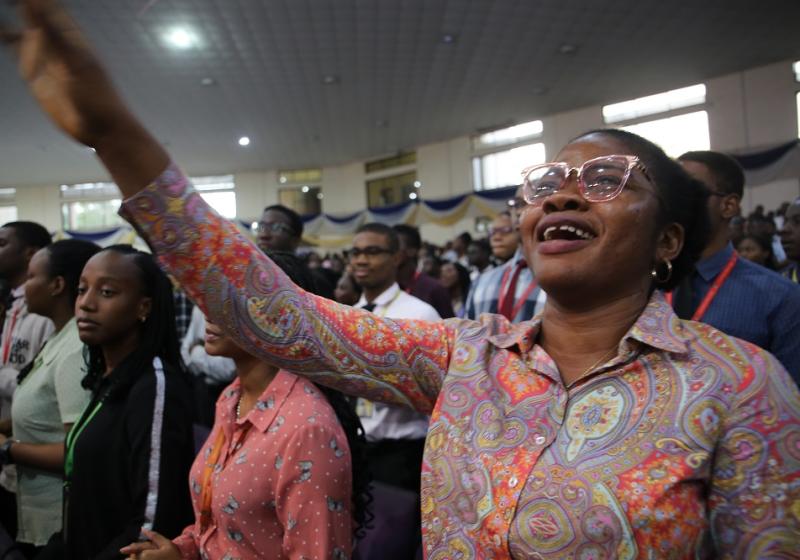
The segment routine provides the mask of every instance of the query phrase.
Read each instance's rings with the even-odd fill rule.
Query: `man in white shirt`
[[[350,262],[355,280],[364,290],[356,307],[362,308],[384,317],[432,320],[440,320],[440,316],[432,306],[400,289],[396,279],[401,258],[397,233],[391,227],[378,223],[370,223],[360,227],[355,236],[350,254]],[[428,417],[409,408],[372,402],[365,399],[358,399],[357,409],[368,440],[368,458],[374,479],[419,493],[422,456],[428,425]]]

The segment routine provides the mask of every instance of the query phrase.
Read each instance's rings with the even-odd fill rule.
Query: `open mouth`
[[[577,220],[553,216],[544,218],[537,229],[537,240],[543,242],[559,240],[566,241],[586,241],[594,239],[598,236],[588,223],[582,220]]]
[[[590,231],[571,225],[563,224],[556,226],[550,226],[544,229],[540,237],[540,241],[563,240],[589,240],[594,238],[597,236]]]

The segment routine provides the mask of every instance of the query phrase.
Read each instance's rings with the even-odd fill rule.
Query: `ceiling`
[[[330,165],[367,158],[570,109],[652,93],[780,60],[800,58],[800,0],[363,0],[63,0],[93,41],[129,102],[187,170],[195,175],[259,169]],[[11,56],[2,54],[0,66],[0,187],[96,180],[105,176],[90,152],[63,139],[36,110],[16,74]],[[177,23],[194,29],[199,44],[182,52],[166,46],[162,34]],[[237,139],[245,134],[253,140],[247,148],[238,147]],[[577,48],[572,54],[559,53],[564,44]],[[325,75],[335,76],[335,84],[323,84]],[[213,85],[201,85],[204,78],[212,78]],[[4,1],[2,17],[10,14]],[[445,33],[456,39],[446,43]]]

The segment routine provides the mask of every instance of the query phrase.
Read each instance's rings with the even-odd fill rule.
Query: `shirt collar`
[[[222,411],[228,419],[223,425],[231,426],[236,423],[243,425],[248,421],[258,430],[263,433],[267,431],[275,420],[284,403],[297,382],[297,376],[283,370],[279,370],[275,377],[269,384],[257,401],[253,409],[243,418],[237,421],[235,410],[241,394],[241,384],[238,376],[224,393],[223,399],[220,403]]]
[[[378,296],[377,296],[373,302],[377,306],[385,306],[392,302],[400,290],[399,284],[395,282],[387,289]],[[368,303],[363,293],[355,307],[362,307]]]
[[[683,354],[688,352],[688,342],[690,338],[684,330],[679,319],[660,291],[655,290],[647,305],[634,324],[625,335],[620,344],[620,354],[627,354],[629,350],[628,345],[631,340],[668,352]],[[489,337],[489,342],[500,348],[511,348],[516,345],[522,353],[527,353],[532,349],[541,325],[541,317],[538,316],[529,321],[513,325],[501,316],[495,316],[498,323],[491,331],[503,331]]]
[[[700,261],[695,265],[698,273],[705,281],[709,281],[718,275],[723,269],[733,253],[732,243],[728,243],[725,247],[716,253]]]

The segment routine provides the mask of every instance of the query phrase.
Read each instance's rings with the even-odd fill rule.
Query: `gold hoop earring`
[[[666,265],[667,273],[665,278],[659,278],[658,273],[657,265],[655,265],[651,271],[651,276],[654,281],[659,284],[666,284],[671,279],[673,268],[671,261],[666,258],[664,261]]]

